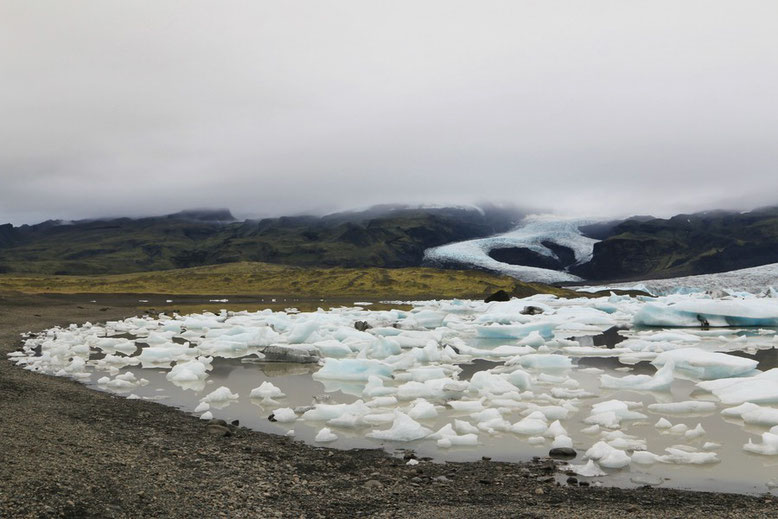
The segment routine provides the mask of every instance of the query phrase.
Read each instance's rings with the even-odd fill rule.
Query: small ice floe
[[[251,390],[250,394],[250,398],[254,399],[269,400],[277,398],[282,398],[286,396],[281,390],[271,382],[264,380],[260,386]]]
[[[723,404],[732,405],[748,402],[756,404],[771,404],[778,403],[778,368],[773,368],[767,371],[758,373],[749,377],[736,377],[700,382],[697,386],[714,394]]]
[[[436,406],[424,399],[418,399],[414,401],[412,408],[408,412],[408,416],[416,420],[422,420],[435,418],[438,414]],[[392,399],[391,405],[398,403],[395,397],[384,397]]]
[[[119,375],[112,379],[108,377],[102,377],[97,381],[98,385],[117,391],[122,391],[127,392],[140,386],[144,386],[148,384],[148,380],[143,378],[137,379],[134,373],[130,372],[126,372],[126,373]]]
[[[605,476],[608,474],[600,468],[595,461],[590,459],[586,464],[581,464],[579,465],[571,464],[566,467],[571,470],[578,475],[584,477],[596,477]]]
[[[682,348],[660,353],[652,363],[657,366],[662,366],[669,362],[673,362],[675,370],[699,379],[706,380],[741,376],[749,373],[753,373],[758,364],[756,360],[739,357],[723,353],[707,351],[699,348]]]
[[[225,407],[238,400],[239,396],[237,393],[232,393],[226,386],[221,386],[207,395],[201,398],[201,402],[207,403],[212,407],[219,409]]]
[[[205,381],[208,376],[208,372],[212,369],[212,365],[213,357],[200,357],[195,359],[177,362],[166,375],[166,379],[179,387],[186,389],[193,389],[197,390],[202,389],[205,385]]]
[[[607,468],[622,468],[629,465],[631,461],[631,457],[623,450],[613,447],[604,441],[599,441],[586,451],[585,457],[597,461],[600,466]]]
[[[600,376],[601,387],[605,388],[620,389],[626,389],[648,391],[669,391],[674,379],[673,371],[675,364],[671,361],[664,364],[653,376],[647,375],[630,375],[619,378],[605,374]]]
[[[684,435],[687,440],[698,438],[706,434],[706,433],[701,424],[699,422],[694,429],[690,429],[684,432]]]
[[[682,415],[708,413],[715,411],[717,405],[713,402],[705,401],[685,401],[681,402],[661,403],[648,404],[648,410],[656,413]]]
[[[546,416],[542,413],[538,411],[535,411],[530,414],[510,427],[511,431],[517,434],[529,436],[543,436],[546,432],[548,428],[548,424]]]
[[[421,425],[406,414],[396,410],[392,426],[386,430],[374,430],[366,435],[379,440],[403,442],[418,440],[424,438],[432,433],[431,430]]]
[[[318,443],[326,443],[336,441],[338,438],[338,436],[332,432],[330,428],[324,427],[319,431],[315,437],[314,441]]]
[[[592,410],[590,416],[584,419],[584,423],[612,429],[619,428],[623,420],[638,420],[647,419],[646,415],[630,409],[629,403],[618,400],[611,400],[603,402],[597,403],[592,406]]]
[[[753,453],[765,455],[778,455],[778,426],[774,426],[769,432],[762,433],[761,438],[761,443],[753,443],[751,439],[743,446],[743,450]]]
[[[271,415],[274,421],[281,423],[286,423],[293,422],[297,419],[297,415],[293,409],[286,407],[288,408],[281,408],[274,410]]]
[[[451,424],[447,424],[436,432],[427,437],[430,439],[437,440],[437,446],[441,448],[449,448],[455,446],[474,446],[478,445],[478,435],[474,433],[458,434],[457,432]]]

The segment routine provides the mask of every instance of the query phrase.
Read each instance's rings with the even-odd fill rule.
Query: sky
[[[0,0],[0,222],[33,223],[44,220],[164,214],[188,208],[225,207],[244,217],[323,212],[382,203],[451,204],[493,201],[581,216],[663,215],[715,208],[749,208],[778,202],[778,1],[718,0],[536,0],[323,1]]]

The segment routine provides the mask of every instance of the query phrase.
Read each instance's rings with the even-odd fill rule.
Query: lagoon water
[[[509,359],[536,356],[537,361],[552,354],[571,359],[566,368],[526,362],[520,368],[532,378],[531,390],[500,395],[470,387],[461,393],[426,396],[426,400],[435,405],[437,416],[417,419],[419,425],[434,431],[459,419],[480,426],[472,411],[453,410],[449,400],[483,400],[485,408],[495,408],[509,425],[518,422],[539,406],[567,406],[569,412],[561,421],[579,455],[569,463],[585,464],[585,452],[610,432],[621,431],[634,440],[644,440],[648,451],[661,455],[666,448],[678,447],[696,452],[716,452],[717,462],[699,465],[684,463],[629,464],[620,468],[604,468],[607,476],[580,479],[620,486],[656,485],[665,487],[750,493],[775,492],[778,479],[778,455],[753,454],[742,449],[750,439],[756,443],[769,426],[744,424],[740,418],[723,416],[720,411],[731,407],[697,385],[701,381],[678,370],[667,391],[603,388],[601,376],[654,375],[657,370],[646,352],[625,353],[622,340],[643,341],[678,329],[635,327],[630,320],[641,303],[631,298],[601,302],[598,310],[596,300],[562,300],[537,298],[524,302],[486,304],[473,302],[416,302],[410,311],[354,307],[307,313],[285,312],[201,314],[158,321],[153,319],[49,332],[51,343],[70,340],[71,351],[80,351],[77,345],[95,343],[89,336],[127,338],[139,348],[128,357],[138,357],[148,346],[149,335],[165,328],[179,330],[169,334],[170,344],[204,348],[185,357],[191,359],[208,351],[210,328],[196,329],[197,319],[220,323],[222,339],[231,326],[244,331],[254,326],[273,326],[283,343],[306,321],[319,323],[301,344],[325,341],[337,337],[355,350],[349,357],[375,358],[377,362],[396,365],[382,383],[390,394],[407,382],[414,368],[441,366],[457,381],[468,384],[475,373],[486,372],[501,377],[516,370]],[[484,456],[503,461],[520,461],[547,455],[553,438],[538,440],[506,429],[481,427],[476,446],[442,448],[435,440],[391,441],[368,438],[370,431],[387,429],[393,424],[379,416],[410,409],[414,399],[380,402],[372,411],[378,418],[347,428],[301,418],[305,407],[317,404],[349,404],[361,399],[370,403],[371,398],[363,393],[365,381],[318,377],[319,363],[263,362],[257,346],[236,352],[209,350],[213,357],[206,377],[194,384],[173,384],[168,378],[170,363],[155,366],[127,365],[109,374],[109,378],[128,373],[149,383],[118,389],[122,395],[154,400],[192,413],[206,395],[224,385],[239,398],[209,407],[211,415],[263,432],[294,435],[300,441],[335,448],[384,448],[391,452],[410,449],[434,462],[477,460]],[[757,361],[757,374],[778,367],[775,327],[684,329],[688,346]],[[491,338],[482,336],[522,304],[544,306],[543,315],[517,318],[529,324],[555,322],[549,334],[527,355],[490,355],[504,347],[525,348],[529,338]],[[646,418],[621,422],[617,427],[584,433],[594,404],[614,400],[626,402]],[[92,345],[81,371],[57,374],[76,377],[99,390],[117,391],[97,381],[109,373],[97,366],[107,353]],[[713,408],[702,413],[671,414],[649,410],[650,403],[712,401]],[[429,340],[436,341],[439,349],[458,345],[456,355],[435,360],[407,360]],[[660,417],[693,429],[700,423],[706,434],[694,439],[655,428]],[[408,337],[399,350],[378,352],[373,342],[357,346],[354,337],[365,338]],[[268,380],[286,395],[271,402],[251,398],[248,393]],[[280,407],[297,409],[297,420],[290,423],[271,422],[267,417]],[[41,339],[31,339],[26,364],[31,367],[47,347]],[[316,434],[327,426],[339,439],[323,444],[315,442]],[[371,321],[373,328],[366,335],[352,334],[354,321]],[[555,387],[578,390],[580,397],[553,398]],[[571,344],[591,350],[569,350]],[[566,312],[579,317],[561,319]],[[567,312],[564,308],[578,308],[580,312]],[[169,326],[179,321],[190,326]],[[392,320],[398,328],[390,331]]]

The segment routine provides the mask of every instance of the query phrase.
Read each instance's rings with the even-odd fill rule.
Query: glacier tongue
[[[425,250],[425,261],[435,264],[455,264],[473,266],[497,272],[527,281],[552,283],[556,282],[581,281],[580,277],[561,271],[529,266],[514,265],[498,261],[489,256],[490,250],[504,248],[524,248],[542,256],[556,257],[555,253],[544,244],[550,242],[571,249],[577,264],[585,263],[591,259],[594,245],[598,240],[581,235],[579,227],[592,222],[588,220],[565,219],[550,215],[536,215],[525,218],[515,230],[491,237],[449,244]]]

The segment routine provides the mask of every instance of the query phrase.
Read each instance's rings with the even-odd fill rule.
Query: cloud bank
[[[778,78],[778,9],[774,1],[494,1],[256,1],[88,0],[80,2],[8,0],[0,4],[0,221],[31,223],[44,219],[168,213],[191,207],[229,207],[242,217],[322,211],[384,203],[463,203],[484,200],[547,208],[575,215],[667,214],[716,207],[749,207],[778,202],[778,111],[774,91]]]

